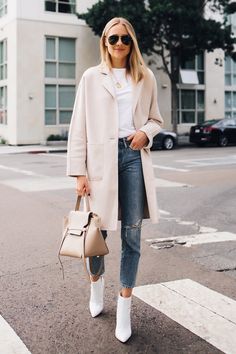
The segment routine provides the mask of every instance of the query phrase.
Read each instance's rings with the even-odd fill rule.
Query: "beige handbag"
[[[86,266],[86,262],[85,258],[95,256],[103,256],[109,253],[109,251],[100,229],[101,225],[101,221],[100,217],[96,214],[89,210],[89,204],[87,195],[83,199],[84,205],[84,210],[82,211],[79,210],[81,198],[82,197],[78,196],[76,204],[75,210],[70,211],[68,217],[64,217],[63,228],[63,235],[58,254],[59,259],[62,269],[64,279],[64,271],[60,256],[66,256],[78,258],[82,258],[84,262],[85,268],[88,274],[89,274]]]

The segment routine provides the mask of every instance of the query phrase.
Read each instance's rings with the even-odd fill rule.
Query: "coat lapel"
[[[114,85],[109,68],[105,65],[101,65],[100,70],[101,70],[102,78],[102,83],[103,85],[110,94],[115,98],[116,96]],[[132,110],[133,116],[137,105],[144,79],[141,80],[137,83],[139,84],[132,84],[133,96]]]
[[[140,96],[143,83],[144,80],[143,79],[141,80],[136,84],[133,84],[132,88],[133,90],[133,100],[132,109],[133,117],[135,117],[134,112],[135,114],[136,105],[137,107],[138,100]]]
[[[115,98],[116,96],[114,85],[112,79],[109,68],[107,66],[103,65],[101,65],[102,83],[106,90]]]

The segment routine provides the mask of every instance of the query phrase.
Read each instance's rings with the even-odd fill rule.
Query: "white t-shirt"
[[[112,77],[116,93],[118,107],[119,117],[119,138],[127,137],[128,136],[136,131],[133,123],[132,108],[132,83],[130,75],[126,76],[126,68],[112,68]],[[119,83],[121,87],[117,87],[116,83]]]

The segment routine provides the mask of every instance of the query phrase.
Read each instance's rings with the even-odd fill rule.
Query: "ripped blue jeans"
[[[120,269],[120,282],[122,287],[127,288],[133,288],[135,285],[140,255],[140,250],[141,228],[144,209],[145,190],[140,152],[139,150],[133,150],[129,147],[129,143],[126,138],[119,139],[118,160],[118,165],[119,177],[118,181],[119,197],[119,202],[121,209],[121,239],[122,243]],[[105,272],[104,263],[104,257],[90,257],[87,261],[89,271],[93,275],[101,275]],[[102,230],[104,239],[107,237],[107,232]]]

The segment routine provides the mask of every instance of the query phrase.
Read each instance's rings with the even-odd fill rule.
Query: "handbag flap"
[[[86,227],[88,225],[90,216],[92,212],[82,211],[70,211],[69,215],[68,226],[69,232],[76,234],[81,234],[81,230],[82,232]]]

